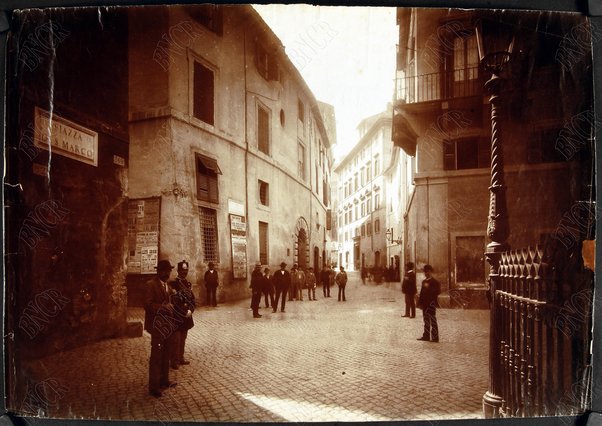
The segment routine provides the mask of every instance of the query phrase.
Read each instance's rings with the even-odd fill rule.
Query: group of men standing
[[[149,367],[149,394],[155,397],[162,397],[162,391],[177,384],[169,380],[169,368],[179,369],[180,365],[186,365],[191,363],[184,358],[184,351],[188,330],[192,328],[194,324],[192,316],[196,306],[195,297],[192,291],[192,285],[187,279],[189,264],[184,260],[177,264],[177,276],[175,280],[169,281],[172,269],[174,268],[168,260],[160,260],[156,267],[158,274],[146,283],[145,314],[144,328],[151,336],[151,351]]]
[[[286,269],[287,263],[282,262],[278,271],[271,275],[268,267],[261,271],[261,263],[257,262],[251,276],[251,284],[252,294],[251,307],[254,319],[262,317],[258,312],[262,294],[265,298],[265,307],[272,306],[272,312],[277,312],[279,301],[281,305],[280,311],[285,312],[286,301],[303,300],[303,290],[307,289],[308,300],[316,301],[315,291],[318,281],[322,284],[324,297],[330,297],[330,286],[336,282],[339,288],[339,301],[345,301],[345,288],[348,276],[341,265],[339,273],[335,273],[328,265],[324,267],[317,278],[311,267],[305,272],[295,263],[289,273]]]
[[[415,302],[415,297],[417,293],[416,276],[413,263],[409,262],[406,266],[406,272],[402,284],[402,291],[405,297],[405,314],[401,317],[415,318],[416,306],[423,311],[424,330],[422,336],[416,340],[423,341],[439,342],[439,333],[436,315],[436,308],[439,307],[438,302],[438,296],[441,292],[440,284],[433,276],[433,267],[428,264],[424,266],[423,271],[425,275],[425,279],[423,280],[417,304]]]

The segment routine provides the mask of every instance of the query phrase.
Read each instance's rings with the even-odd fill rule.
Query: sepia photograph
[[[602,39],[602,27],[580,12],[441,7],[215,4],[20,8],[7,15],[4,176],[5,397],[8,414],[29,424],[45,419],[181,422],[382,422],[528,418],[575,418],[592,411],[592,396],[602,393],[594,379],[593,307],[601,304],[595,289],[596,180],[595,137],[601,119],[594,105],[594,44]]]

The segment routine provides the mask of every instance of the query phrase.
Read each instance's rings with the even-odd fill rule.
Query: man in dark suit
[[[291,278],[289,272],[285,270],[287,264],[283,261],[280,265],[281,269],[274,273],[272,277],[275,289],[275,297],[273,307],[273,312],[277,311],[278,302],[281,295],[282,295],[281,312],[285,312],[285,308],[287,293],[291,284]]]
[[[320,274],[320,278],[322,283],[323,289],[323,294],[325,298],[327,297],[331,297],[330,294],[331,272],[329,265],[324,265],[324,266]]]
[[[160,260],[156,266],[157,275],[146,283],[145,312],[144,328],[151,336],[151,351],[149,367],[149,392],[154,398],[162,395],[161,389],[176,386],[175,382],[169,382],[169,373],[170,353],[173,343],[173,336],[179,325],[174,317],[174,308],[170,301],[170,289],[168,282],[173,267],[168,260]]]
[[[251,308],[253,312],[253,318],[262,318],[258,311],[261,299],[263,287],[263,283],[264,277],[261,271],[261,263],[257,262],[254,269],[251,274],[251,280],[250,287],[252,291]]]
[[[208,270],[204,273],[204,278],[207,294],[207,305],[212,306],[217,306],[216,295],[216,290],[218,286],[218,272],[214,268],[213,262],[208,262]]]
[[[402,286],[402,292],[405,296],[405,315],[402,315],[402,317],[407,317],[414,318],[416,309],[415,302],[415,296],[417,292],[416,279],[414,268],[414,264],[410,261],[406,266],[406,272],[403,279]]]
[[[184,355],[185,343],[189,329],[193,327],[194,323],[192,315],[195,309],[195,297],[192,291],[192,284],[186,279],[189,271],[189,264],[184,260],[177,264],[177,269],[178,275],[175,280],[169,283],[172,289],[171,302],[174,306],[174,317],[179,325],[178,329],[174,333],[174,350],[172,351],[171,362],[172,368],[178,369],[180,365],[187,365],[191,363],[184,359]]]
[[[416,340],[425,341],[438,342],[439,340],[438,325],[436,315],[436,309],[438,306],[438,296],[441,292],[440,283],[432,276],[433,268],[432,266],[428,264],[424,266],[424,273],[426,277],[423,281],[418,302],[418,307],[423,310],[424,328],[423,336]]]

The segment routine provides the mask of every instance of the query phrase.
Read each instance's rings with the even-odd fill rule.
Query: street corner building
[[[334,107],[318,102],[285,53],[283,45],[251,6],[200,5],[180,7],[89,8],[15,11],[9,48],[7,181],[11,183],[5,193],[8,229],[6,266],[8,330],[15,338],[8,343],[9,364],[15,366],[30,359],[107,337],[141,335],[140,324],[127,322],[127,306],[143,306],[145,283],[154,275],[158,259],[169,259],[173,265],[184,259],[190,263],[189,279],[202,304],[205,300],[203,275],[211,261],[219,272],[218,302],[234,300],[248,296],[249,266],[258,261],[276,270],[280,262],[318,269],[336,255],[331,228],[330,196],[331,148],[335,142]],[[9,386],[17,386],[20,378],[10,376]]]
[[[591,380],[591,314],[594,271],[583,262],[582,249],[585,240],[594,240],[595,190],[593,167],[595,117],[592,96],[591,31],[588,20],[577,14],[398,8],[399,36],[392,136],[394,144],[412,158],[411,182],[404,213],[403,257],[420,267],[431,263],[443,289],[442,302],[461,307],[487,306],[491,302],[490,387],[483,400],[485,416],[519,416],[569,414],[587,409],[574,401],[588,401],[588,384]],[[579,396],[571,398],[578,383]]]
[[[139,303],[138,292],[158,255],[173,260],[189,259],[191,267],[189,277],[205,303],[203,276],[209,262],[214,262],[219,275],[218,302],[248,296],[249,265],[259,262],[274,269],[283,261],[317,269],[330,255],[330,198],[331,138],[321,111],[335,113],[328,105],[318,103],[300,75],[284,52],[284,47],[251,6],[206,6],[131,8],[129,14],[129,132],[130,138],[129,195],[131,214],[129,234],[128,283],[131,304]],[[147,222],[140,212],[150,203],[159,212]],[[152,262],[143,242],[146,238],[156,251]]]

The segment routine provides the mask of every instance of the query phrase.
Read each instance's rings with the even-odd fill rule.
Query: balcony
[[[396,78],[395,93],[395,104],[412,104],[426,102],[437,101],[455,98],[474,96],[481,94],[483,89],[483,84],[478,66],[471,68],[459,69],[447,72],[443,72]]]

